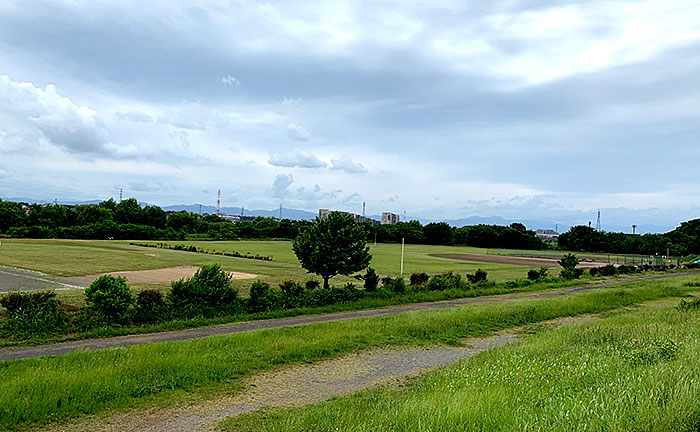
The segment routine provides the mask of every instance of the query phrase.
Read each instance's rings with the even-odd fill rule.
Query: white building
[[[397,214],[389,212],[383,212],[381,216],[381,224],[384,225],[388,224],[392,225],[397,223],[400,222],[400,218],[399,214]]]

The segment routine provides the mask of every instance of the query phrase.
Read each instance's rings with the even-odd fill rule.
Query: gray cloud
[[[332,159],[331,162],[332,166],[331,167],[332,170],[338,170],[343,171],[347,173],[364,173],[368,171],[361,163],[353,161],[351,156],[344,154],[338,159]]]
[[[289,123],[287,126],[287,130],[288,136],[294,140],[304,142],[309,141],[310,137],[310,133],[303,127],[294,123]]]
[[[272,154],[268,162],[270,164],[275,166],[288,167],[316,168],[327,167],[326,163],[320,160],[314,155],[306,151],[298,149],[294,149],[290,151]]]
[[[273,182],[272,189],[272,196],[275,198],[283,198],[289,194],[289,186],[294,182],[292,174],[278,174]]]

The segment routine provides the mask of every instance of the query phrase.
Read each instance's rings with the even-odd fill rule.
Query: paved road
[[[594,289],[607,286],[618,286],[638,282],[699,274],[698,272],[669,274],[601,284],[579,286],[548,291],[468,298],[446,301],[394,306],[384,308],[301,316],[289,318],[241,322],[218,326],[165,332],[121,336],[99,339],[90,339],[27,347],[0,349],[0,361],[5,361],[65,354],[79,350],[92,350],[122,347],[159,342],[181,341],[218,335],[224,335],[259,330],[281,328],[307,324],[350,320],[360,318],[389,316],[411,311],[439,310],[475,304],[495,303],[513,300],[541,298]]]
[[[54,280],[49,276],[42,273],[14,268],[10,267],[0,266],[0,293],[4,293],[21,290],[26,291],[67,289],[83,288],[75,285]]]

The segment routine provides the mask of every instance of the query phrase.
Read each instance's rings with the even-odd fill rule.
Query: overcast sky
[[[3,0],[0,4],[0,196],[68,200],[109,198],[120,193],[160,205],[183,203],[215,204],[217,188],[222,190],[222,205],[272,209],[280,205],[316,211],[320,206],[360,212],[364,200],[369,214],[389,210],[432,219],[498,215],[508,218],[550,218],[608,208],[628,209],[638,216],[677,221],[700,216],[700,3],[696,0],[623,1],[313,1],[49,1]]]

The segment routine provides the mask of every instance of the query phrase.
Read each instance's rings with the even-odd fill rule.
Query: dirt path
[[[62,282],[82,287],[86,287],[100,276],[105,275],[121,276],[126,278],[131,283],[169,282],[185,278],[191,278],[199,268],[195,266],[182,266],[178,267],[172,267],[148,270],[132,271],[122,271],[74,277],[62,278]],[[259,276],[254,274],[239,272],[227,272],[234,279],[253,279]]]
[[[83,349],[102,349],[131,346],[148,343],[178,341],[259,330],[289,327],[308,324],[349,320],[363,318],[395,315],[403,312],[435,310],[445,309],[474,304],[496,303],[520,299],[531,299],[548,297],[610,286],[618,286],[638,282],[699,274],[686,272],[662,275],[612,282],[606,284],[588,285],[557,289],[549,291],[466,298],[454,300],[394,306],[384,308],[350,311],[276,319],[241,322],[217,326],[165,332],[120,336],[108,338],[73,341],[26,347],[0,349],[0,362],[21,359],[64,354]]]
[[[52,426],[43,430],[50,431],[60,430],[64,432],[81,431],[150,432],[182,432],[215,430],[216,426],[224,419],[268,407],[299,406],[322,402],[334,397],[353,393],[374,386],[398,384],[411,377],[473,357],[484,351],[514,343],[519,341],[518,334],[531,326],[525,326],[498,333],[492,336],[467,340],[464,347],[433,346],[426,348],[394,349],[378,349],[347,355],[340,358],[287,367],[280,370],[258,374],[245,380],[244,390],[238,394],[218,396],[213,400],[185,402],[173,407],[140,409],[91,417],[69,425]],[[594,315],[584,315],[577,317],[569,317],[538,323],[538,327],[552,328],[567,324],[592,321],[600,318]]]
[[[532,267],[543,266],[551,268],[559,268],[558,259],[537,258],[512,256],[496,255],[461,254],[429,254],[429,256],[440,258],[478,262],[502,264],[519,265]],[[599,267],[606,265],[607,263],[584,261],[579,263],[578,267],[584,268]]]

